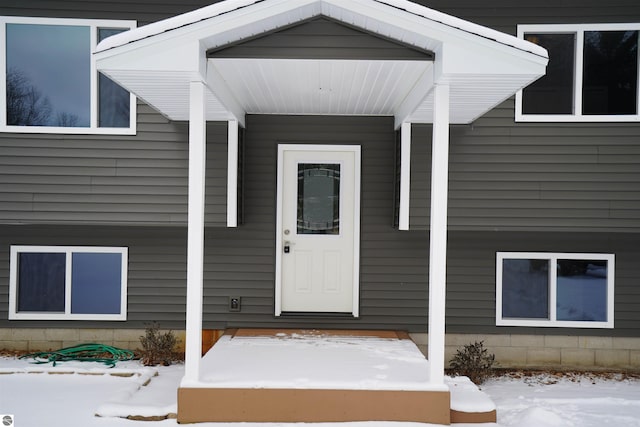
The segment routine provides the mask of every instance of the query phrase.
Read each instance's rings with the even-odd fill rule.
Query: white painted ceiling
[[[377,115],[392,116],[420,78],[427,72],[431,72],[432,62],[424,61],[323,60],[277,59],[225,59],[208,59],[208,66],[215,68],[246,113],[251,114],[300,114],[323,115]]]

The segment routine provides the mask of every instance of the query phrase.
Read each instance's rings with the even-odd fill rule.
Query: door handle
[[[284,241],[283,248],[283,252],[286,254],[290,253],[290,248],[292,245],[293,244],[289,241]]]

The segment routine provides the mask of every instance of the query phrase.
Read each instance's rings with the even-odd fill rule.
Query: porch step
[[[449,387],[451,395],[451,400],[450,404],[451,408],[451,423],[495,423],[497,420],[497,416],[495,404],[487,394],[479,390],[477,386],[466,377],[457,377],[455,378],[447,378],[445,382]]]
[[[451,402],[456,400],[445,385],[431,384],[428,379],[428,362],[406,333],[393,331],[333,331],[240,329],[226,333],[202,359],[201,380],[196,384],[186,384],[178,390],[178,423],[211,422],[339,422],[362,421],[398,421],[446,424],[452,422],[495,422],[495,414],[475,414],[451,408]]]
[[[178,395],[178,423],[209,422],[319,422],[382,421],[407,421],[449,424],[449,392],[350,390],[271,389],[189,388],[180,388]]]

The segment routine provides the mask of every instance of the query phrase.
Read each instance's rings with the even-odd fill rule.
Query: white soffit
[[[209,59],[209,67],[215,67],[245,111],[252,114],[303,114],[326,115],[393,115],[419,78],[426,72],[431,72],[432,62],[420,61],[329,60],[246,59],[219,59]]]
[[[433,115],[430,93],[434,82],[449,84],[451,89],[451,123],[469,123],[543,74],[548,58],[545,50],[523,40],[440,13],[404,0],[273,0],[253,1],[227,0],[195,11],[136,29],[108,38],[97,47],[96,56],[98,68],[171,119],[185,121],[188,117],[188,82],[195,79],[208,81],[207,120],[243,120],[246,113],[285,114],[395,115],[397,125],[404,121],[430,123]],[[323,16],[403,44],[435,52],[435,67],[428,61],[233,59],[206,59],[206,51],[319,16]],[[425,73],[430,73],[427,84]]]

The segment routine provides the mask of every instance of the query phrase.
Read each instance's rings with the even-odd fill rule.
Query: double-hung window
[[[108,37],[135,27],[135,21],[12,17],[0,17],[0,106],[0,131],[28,133],[109,134],[134,134],[136,125],[136,98],[107,77],[98,72],[92,53],[99,42]]]
[[[561,327],[592,328],[614,328],[614,254],[540,253],[498,252],[496,266],[496,325],[503,326]]]
[[[127,306],[127,281],[128,249],[124,247],[80,247],[58,246],[12,246],[10,253],[9,319],[22,320],[126,320]]]
[[[545,75],[516,94],[516,121],[556,122],[619,122],[640,120],[640,98],[638,90],[640,75],[638,49],[640,23],[620,24],[518,25],[518,36],[547,49],[549,53],[549,61]]]

